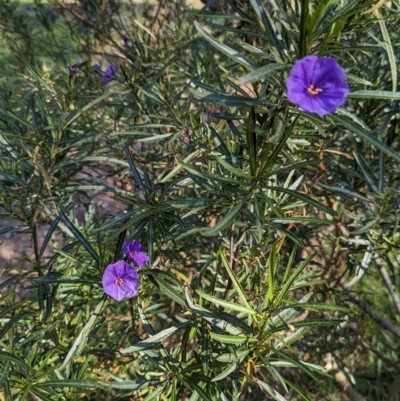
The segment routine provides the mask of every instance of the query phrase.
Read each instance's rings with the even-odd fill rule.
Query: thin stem
[[[382,260],[378,255],[375,255],[375,263],[378,268],[382,278],[387,288],[392,299],[394,305],[398,313],[400,314],[400,299],[396,292],[396,289]]]
[[[364,300],[355,292],[350,289],[346,284],[342,282],[341,285],[345,290],[347,295],[352,302],[356,304],[368,315],[377,323],[383,328],[389,331],[397,337],[400,338],[400,327],[395,325],[372,309],[370,305]]]
[[[299,52],[298,56],[300,60],[302,58],[305,57],[308,53],[308,28],[309,6],[309,0],[302,0],[301,16],[300,27],[300,35]]]
[[[133,332],[136,332],[135,316],[136,316],[134,307],[133,302],[133,298],[130,298],[129,300],[129,304],[131,319],[131,323]]]

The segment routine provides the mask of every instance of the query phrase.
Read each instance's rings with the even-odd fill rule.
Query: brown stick
[[[382,327],[389,331],[397,337],[400,338],[400,327],[395,325],[391,322],[380,315],[374,310],[371,307],[365,300],[361,299],[359,295],[355,292],[348,288],[346,284],[343,281],[341,284],[350,300],[356,304],[367,314],[374,320]]]
[[[400,299],[396,292],[395,287],[381,258],[376,254],[375,261],[376,266],[378,267],[379,271],[392,299],[394,305],[398,313],[400,314]]]

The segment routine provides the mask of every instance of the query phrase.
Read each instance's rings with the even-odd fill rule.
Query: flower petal
[[[341,83],[345,83],[345,70],[340,66],[336,60],[332,58],[323,57],[318,60],[315,69],[314,74],[313,83],[315,87],[319,87],[323,89],[326,84],[331,84],[335,83],[339,84]]]
[[[118,69],[118,65],[109,65],[106,69],[103,75],[102,82],[103,85],[106,85],[112,81],[113,81]]]
[[[136,295],[139,289],[140,279],[138,272],[130,265],[122,260],[108,266],[107,267],[103,275],[102,281],[104,292],[116,300],[120,301],[125,298],[130,298]]]
[[[335,59],[324,57],[318,59],[317,56],[308,56],[295,63],[290,73],[286,83],[287,87],[287,97],[289,101],[297,105],[307,112],[311,113],[315,113],[321,116],[334,112],[339,107],[344,104],[346,97],[350,91],[345,81],[345,71],[338,63]]]
[[[135,256],[133,258],[133,262],[140,267],[144,265],[148,262],[149,259],[147,254],[144,252],[137,252]]]
[[[308,88],[309,85],[313,83],[314,71],[316,67],[318,61],[318,57],[313,55],[304,57],[303,59],[297,61],[292,68],[289,76],[287,81],[287,85],[298,85],[302,87]]]

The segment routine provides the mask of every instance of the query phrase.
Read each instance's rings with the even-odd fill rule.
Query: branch
[[[357,392],[348,379],[345,373],[344,373],[339,369],[338,365],[334,359],[332,354],[328,353],[324,358],[327,362],[324,368],[329,372],[333,374],[337,382],[350,400],[353,401],[367,401],[362,395]]]
[[[395,287],[391,279],[381,258],[376,254],[375,261],[376,266],[378,267],[379,271],[392,299],[394,305],[398,313],[400,314],[400,299],[397,294],[395,288]]]
[[[382,327],[389,331],[397,337],[400,338],[400,327],[395,325],[391,322],[383,317],[374,310],[371,307],[365,300],[361,299],[359,295],[348,287],[343,280],[341,284],[350,300],[357,305],[367,314],[374,320]]]

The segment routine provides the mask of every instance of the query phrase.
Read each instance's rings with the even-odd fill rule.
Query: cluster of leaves
[[[8,0],[2,10],[7,51],[0,104],[0,217],[6,223],[0,233],[18,241],[29,238],[17,259],[4,261],[0,303],[0,380],[6,400],[57,400],[135,398],[150,400],[310,399],[314,394],[326,394],[326,382],[332,383],[332,397],[345,391],[349,397],[396,398],[396,376],[400,371],[398,356],[400,332],[398,292],[398,174],[399,164],[397,71],[399,6],[395,1],[294,1],[229,0],[217,11],[191,9],[178,0],[144,4],[116,0],[92,0],[70,3],[56,0],[49,6],[38,1],[28,10]],[[285,80],[293,61],[311,53],[337,58],[346,70],[351,93],[345,107],[325,118],[303,113],[285,100]],[[124,240],[140,239],[149,255],[149,266],[141,270],[140,296],[117,304],[102,292],[101,279],[105,266],[121,259]],[[120,65],[114,81],[105,87],[91,66],[95,63]],[[375,377],[385,384],[375,387],[368,366],[381,366]],[[70,75],[66,65],[79,65],[79,73]],[[359,316],[350,312],[360,307]]]

